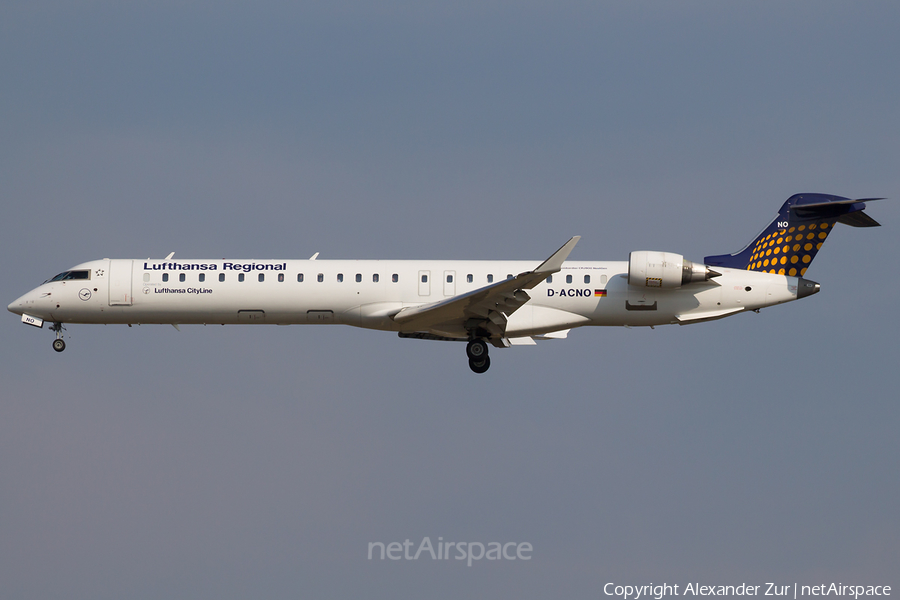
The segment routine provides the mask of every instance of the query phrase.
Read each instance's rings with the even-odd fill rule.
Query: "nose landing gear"
[[[486,343],[483,339],[473,339],[468,342],[466,350],[469,361],[469,366],[472,371],[479,374],[487,371],[490,366],[490,359],[488,355],[488,347]]]
[[[62,338],[62,331],[65,329],[63,324],[59,322],[55,322],[52,326],[49,327],[50,331],[56,332],[56,338],[52,344],[53,349],[57,352],[61,352],[65,350],[66,346],[65,342]]]

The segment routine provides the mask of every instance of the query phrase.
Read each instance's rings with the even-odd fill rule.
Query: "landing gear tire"
[[[53,349],[57,352],[61,352],[65,350],[66,346],[64,339],[55,339],[52,344]]]
[[[479,374],[484,373],[489,369],[490,365],[490,360],[489,356],[484,356],[484,358],[479,360],[469,358],[469,363],[470,369],[474,372]]]
[[[480,339],[475,339],[468,342],[466,350],[468,358],[472,361],[480,361],[488,356],[488,347],[484,340]]]

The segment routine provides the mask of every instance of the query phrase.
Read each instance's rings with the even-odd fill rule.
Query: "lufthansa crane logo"
[[[79,291],[78,297],[83,301],[86,301],[90,299],[92,294],[90,290],[86,288],[84,288]]]

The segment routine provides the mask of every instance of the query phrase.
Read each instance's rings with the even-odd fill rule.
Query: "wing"
[[[435,303],[404,308],[392,317],[406,332],[424,331],[462,338],[468,337],[468,332],[482,330],[487,333],[486,337],[503,337],[508,316],[531,299],[527,291],[536,286],[550,275],[560,270],[561,266],[581,237],[575,235],[546,260],[533,270],[482,288]]]

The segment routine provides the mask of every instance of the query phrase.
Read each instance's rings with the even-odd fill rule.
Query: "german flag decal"
[[[594,292],[594,297],[605,297],[607,296],[607,292],[608,291],[604,290],[595,289]]]

